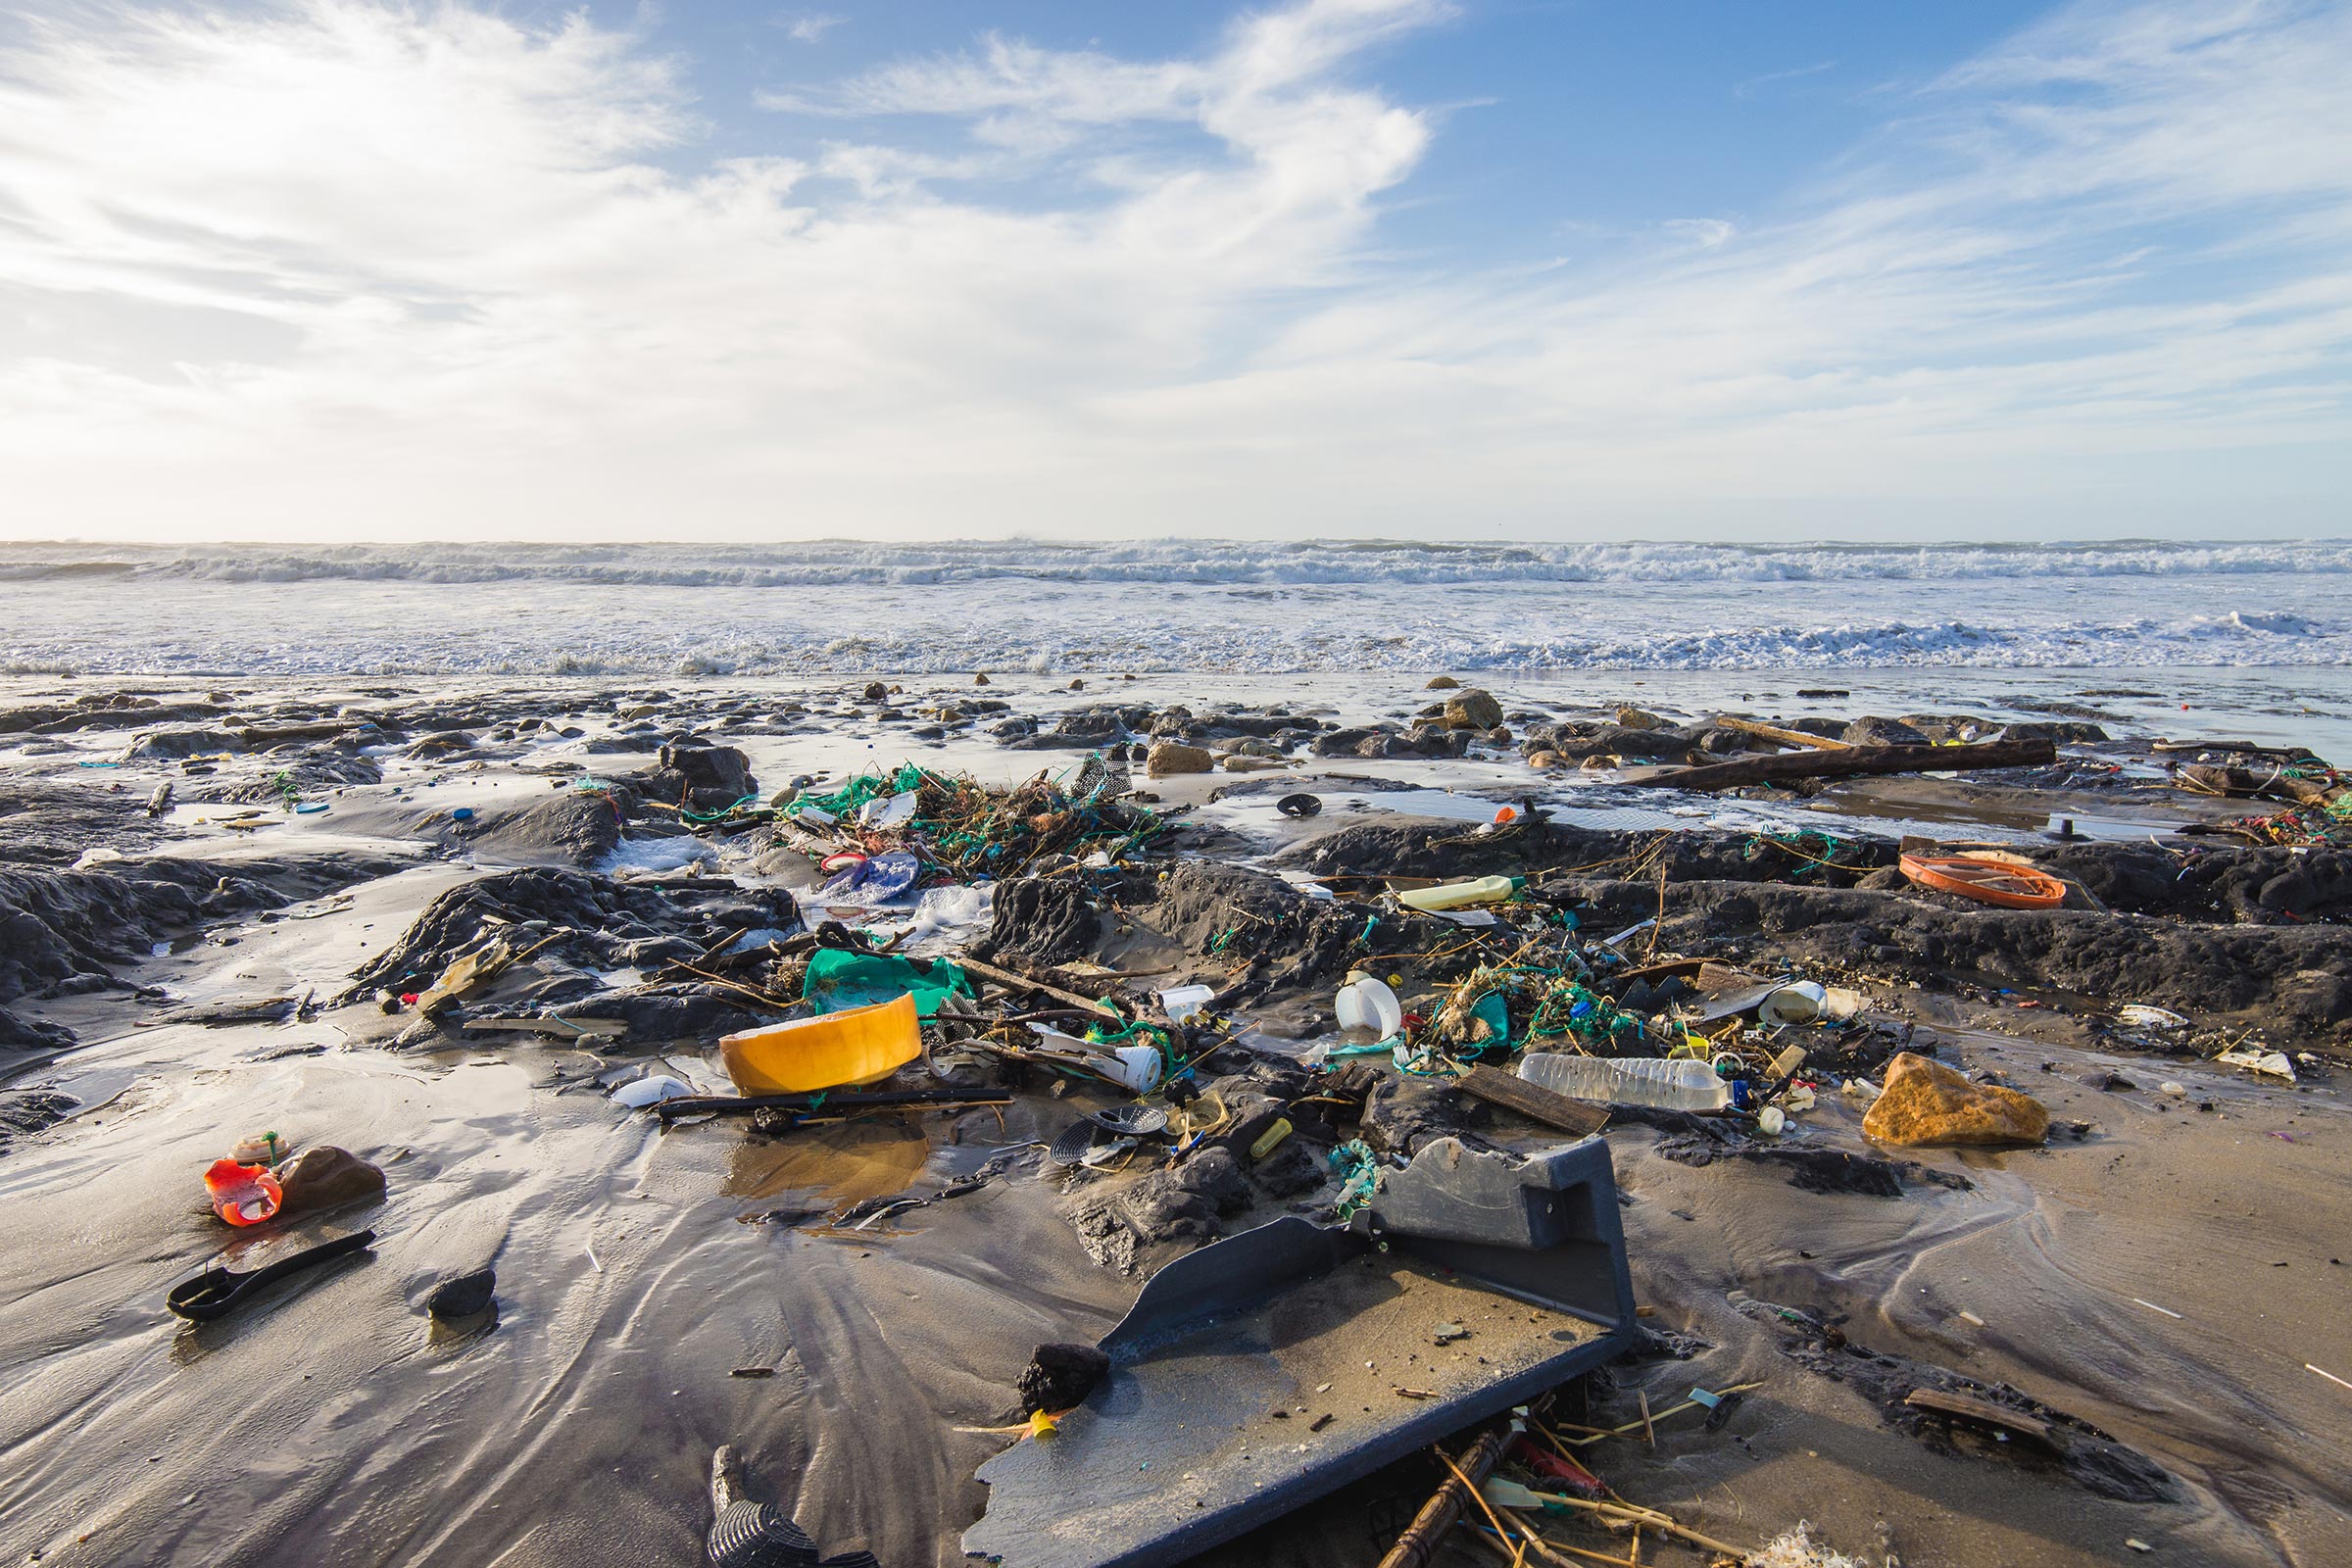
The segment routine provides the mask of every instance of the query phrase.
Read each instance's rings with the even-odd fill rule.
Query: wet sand
[[[331,795],[332,810],[231,835],[217,804],[176,806],[156,854],[261,866],[299,851],[383,858],[395,868],[295,908],[209,919],[119,976],[170,989],[169,1004],[117,990],[12,1001],[16,1012],[76,1029],[77,1047],[7,1084],[74,1095],[75,1113],[0,1151],[0,1292],[12,1330],[0,1348],[0,1547],[45,1563],[624,1564],[700,1561],[710,1447],[735,1443],[760,1494],[786,1505],[828,1552],[867,1545],[889,1566],[964,1561],[958,1538],[987,1500],[972,1472],[1010,1439],[1016,1374],[1040,1342],[1094,1339],[1119,1317],[1141,1282],[1091,1261],[1059,1212],[1063,1179],[1029,1157],[981,1190],[846,1233],[810,1223],[867,1198],[925,1193],[1067,1124],[1072,1103],[1027,1095],[995,1111],[772,1139],[727,1121],[662,1129],[606,1102],[594,1080],[633,1058],[718,1089],[716,1058],[690,1042],[611,1055],[512,1036],[453,1050],[386,1050],[401,1021],[356,1005],[298,1021],[215,1027],[151,1022],[171,1007],[229,997],[336,992],[436,895],[498,863],[446,834],[445,810],[552,793],[513,764],[564,751],[560,742],[470,770],[388,759],[385,782]],[[1719,1433],[1687,1416],[1582,1453],[1621,1494],[1730,1541],[1758,1544],[1795,1525],[1875,1566],[2138,1560],[2300,1566],[2352,1560],[2352,1393],[2304,1367],[2352,1376],[2343,1257],[2352,1252],[2352,1123],[2326,1068],[2295,1089],[2188,1061],[2115,1054],[2061,1020],[1976,999],[1880,989],[1872,1003],[2044,1101],[2062,1132],[2040,1151],[1908,1155],[1970,1186],[1908,1185],[1899,1199],[1803,1191],[1767,1162],[1676,1163],[1659,1129],[1621,1119],[1610,1130],[1639,1298],[1690,1357],[1620,1366],[1592,1421],[1612,1426],[1704,1387],[1763,1382]],[[2171,1501],[2101,1496],[2057,1466],[1888,1422],[1883,1383],[1911,1363],[2021,1392],[2144,1454],[2174,1477]],[[239,1244],[205,1209],[198,1176],[244,1132],[346,1147],[384,1166],[389,1197]],[[1078,755],[1006,753],[969,736],[925,743],[821,715],[801,732],[743,736],[763,779],[914,755],[1007,781]],[[1418,1503],[1431,1474],[1409,1465],[1216,1554],[1228,1563],[1361,1563]],[[162,1305],[168,1289],[220,1255],[240,1268],[361,1226],[377,1232],[373,1255],[298,1277],[220,1324],[183,1328]],[[1314,823],[1288,823],[1263,792],[1234,795],[1200,815],[1252,857],[1349,822],[1398,820],[1376,787]],[[1391,760],[1319,770],[1473,793],[1456,823],[1530,780],[1510,762]],[[1968,792],[1917,782],[1828,800],[1840,824],[1971,821]],[[5,774],[104,788],[120,733],[8,752]],[[498,1271],[496,1317],[452,1330],[422,1308],[434,1281],[489,1259]],[[1598,825],[1804,820],[1748,804],[1609,801]],[[1800,1124],[1807,1145],[1862,1152],[1858,1107],[1831,1093]],[[2120,832],[2218,814],[2211,807],[2108,799]],[[1975,810],[1986,836],[2034,830],[2038,799]],[[1083,701],[1003,683],[1033,712]],[[1700,1554],[1645,1541],[1644,1562],[1697,1562]],[[2080,1078],[2110,1068],[2139,1087],[2096,1090]],[[1160,785],[1171,802],[1232,780]]]

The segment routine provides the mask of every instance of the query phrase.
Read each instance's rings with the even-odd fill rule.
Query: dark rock
[[[628,792],[615,785],[610,792],[566,790],[549,796],[521,810],[466,825],[461,829],[476,851],[507,860],[559,862],[584,866],[611,855],[622,838],[622,813],[627,809]]]
[[[709,811],[720,810],[756,793],[757,785],[746,755],[739,749],[715,744],[701,736],[688,734],[671,737],[660,750],[658,767],[643,777],[653,798]]]
[[[2111,738],[2103,727],[2092,722],[2040,720],[2011,723],[2003,731],[2003,738],[2008,740],[2046,739],[2059,743],[2080,744],[2098,744],[2108,742]]]
[[[1376,1152],[1409,1157],[1423,1146],[1445,1137],[1455,1137],[1471,1148],[1488,1147],[1467,1131],[1470,1109],[1457,1093],[1429,1082],[1388,1076],[1376,1084],[1364,1100],[1360,1131],[1364,1142]]]
[[[282,906],[401,868],[401,862],[382,857],[335,853],[234,865],[164,857],[91,872],[0,871],[0,1004],[29,993],[113,985],[112,969],[146,961],[156,944],[220,913]]]
[[[0,1091],[0,1148],[4,1148],[16,1138],[33,1135],[68,1118],[81,1102],[71,1095],[51,1090],[24,1091]]]
[[[488,1308],[494,1298],[495,1275],[493,1267],[486,1265],[473,1271],[446,1279],[436,1285],[427,1300],[427,1309],[433,1317],[446,1321],[470,1317]]]
[[[1109,1356],[1092,1345],[1058,1343],[1040,1346],[1017,1383],[1024,1413],[1066,1411],[1083,1402],[1109,1370]]]
[[[474,750],[478,744],[474,736],[463,730],[448,730],[425,735],[412,743],[403,754],[413,760],[432,760],[459,756]]]
[[[239,734],[228,730],[196,726],[181,726],[143,731],[132,738],[123,755],[124,760],[162,759],[179,760],[199,754],[223,753],[241,753],[247,750]]]
[[[989,942],[992,949],[1019,954],[1044,963],[1059,963],[1092,956],[1101,937],[1102,917],[1082,885],[1068,878],[1022,878],[1000,884],[994,901]]]
[[[1252,1188],[1232,1154],[1219,1146],[1198,1151],[1176,1165],[1152,1172],[1120,1190],[1086,1192],[1066,1206],[1065,1213],[1088,1252],[1102,1264],[1130,1273],[1147,1250],[1182,1241],[1204,1242],[1219,1234],[1218,1220],[1240,1212],[1252,1201]]]
[[[36,1058],[50,1056],[76,1044],[72,1030],[40,1020],[24,1018],[5,1008],[0,1008],[0,1074],[15,1069]]]
[[[1876,716],[1864,716],[1846,725],[1838,737],[1848,745],[1930,745],[1930,737],[1918,728],[1899,719]]]

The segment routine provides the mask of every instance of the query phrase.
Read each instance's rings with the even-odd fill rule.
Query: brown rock
[[[986,672],[977,672],[974,677],[974,686],[985,686],[991,684],[990,677]]]
[[[1616,712],[1616,722],[1621,727],[1646,731],[1669,727],[1668,722],[1658,714],[1636,707],[1626,706],[1618,709]]]
[[[1960,1072],[1914,1054],[1902,1053],[1890,1060],[1884,1091],[1864,1118],[1863,1131],[1870,1139],[1901,1147],[2040,1144],[2045,1140],[2049,1117],[2041,1103],[2015,1090],[1969,1082]]]
[[[1444,716],[1450,727],[1489,730],[1503,724],[1503,712],[1499,701],[1482,689],[1470,688],[1446,701]]]
[[[1154,778],[1177,774],[1203,773],[1210,772],[1213,764],[1212,755],[1204,748],[1170,742],[1160,742],[1152,746],[1147,757],[1147,771]]]
[[[1441,674],[1433,677],[1426,683],[1425,690],[1454,690],[1460,688],[1460,682],[1452,676]]]
[[[1527,764],[1531,769],[1544,770],[1562,765],[1564,759],[1556,751],[1541,750],[1530,755],[1527,760]]]
[[[280,1217],[319,1211],[362,1200],[381,1200],[386,1190],[386,1178],[379,1168],[337,1147],[315,1145],[278,1166],[275,1173],[284,1192]]]

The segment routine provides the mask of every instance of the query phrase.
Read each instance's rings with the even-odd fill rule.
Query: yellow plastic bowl
[[[890,1002],[726,1035],[719,1042],[726,1070],[740,1092],[747,1096],[805,1093],[879,1080],[916,1057],[921,1052],[919,1019],[913,996],[906,994]]]

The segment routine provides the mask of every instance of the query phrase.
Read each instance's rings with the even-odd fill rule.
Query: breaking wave
[[[788,588],[931,585],[1013,578],[1065,583],[1302,586],[1362,584],[1964,582],[2269,574],[2352,574],[2352,542],[2199,543],[2130,541],[2067,544],[1539,544],[1322,541],[1292,543],[1167,540],[1095,544],[1017,539],[883,546],[854,540],[769,545],[625,544],[621,545],[479,544],[356,545],[305,550],[261,545],[103,547],[66,543],[0,545],[0,582],[181,580],[237,583],[358,581],[473,584],[530,582],[690,588]]]

